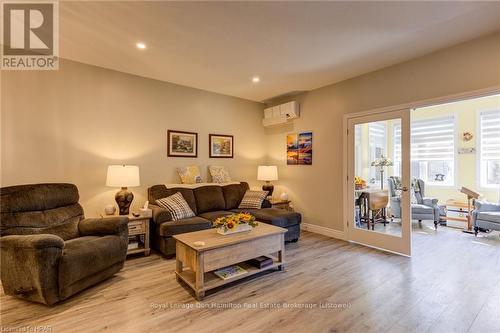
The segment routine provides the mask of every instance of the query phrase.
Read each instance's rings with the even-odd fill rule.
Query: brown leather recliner
[[[82,206],[78,203],[79,197],[77,186],[70,184],[36,184],[0,188],[0,221],[1,277],[4,292],[8,295],[50,305],[65,299],[82,290],[112,276],[123,267],[126,256],[128,240],[128,217],[94,218],[84,219]]]

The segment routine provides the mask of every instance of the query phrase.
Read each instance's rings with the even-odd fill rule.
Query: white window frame
[[[499,112],[500,108],[490,108],[486,109],[478,109],[476,112],[476,144],[477,148],[476,153],[476,186],[480,189],[489,191],[499,189],[500,185],[492,185],[482,184],[481,179],[481,157],[482,153],[481,148],[482,150],[481,143],[481,114],[484,113],[495,112]]]
[[[448,184],[440,185],[435,182],[426,181],[425,185],[428,187],[443,189],[457,189],[461,187],[458,184],[459,175],[458,150],[458,140],[459,136],[458,125],[458,116],[456,112],[446,114],[437,116],[422,118],[417,120],[432,120],[441,118],[450,117],[453,119],[453,127],[454,131],[453,136],[454,147],[453,156],[453,184]],[[394,127],[397,124],[394,124],[392,129],[391,129],[393,137],[392,142],[392,148],[393,156],[396,157],[394,134]],[[418,112],[418,109],[412,109],[412,113],[414,112]],[[411,118],[410,125],[411,130],[411,124],[413,120]],[[394,161],[396,164],[397,160],[394,157]],[[410,156],[412,155],[410,149]],[[411,175],[412,177],[415,175]],[[411,132],[410,137],[411,139]]]

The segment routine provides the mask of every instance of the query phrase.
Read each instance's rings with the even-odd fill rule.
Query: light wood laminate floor
[[[305,232],[298,244],[287,244],[287,264],[285,272],[277,272],[224,289],[215,294],[209,294],[203,302],[196,302],[189,290],[176,283],[174,274],[175,262],[154,254],[149,257],[139,257],[128,260],[124,269],[114,277],[55,306],[49,307],[11,298],[0,293],[1,330],[49,325],[51,332],[347,332],[500,332],[500,238],[497,232],[477,237],[449,228],[441,228],[435,233],[432,224],[425,224],[421,227],[414,225],[413,255],[411,259],[378,251],[311,233]],[[283,308],[283,304],[290,306],[309,306],[314,308]]]

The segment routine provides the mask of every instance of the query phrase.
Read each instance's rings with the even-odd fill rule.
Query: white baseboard
[[[301,225],[301,229],[307,231],[315,233],[334,238],[344,240],[346,240],[346,236],[344,232],[342,231],[337,230],[325,227],[307,223],[302,223]]]

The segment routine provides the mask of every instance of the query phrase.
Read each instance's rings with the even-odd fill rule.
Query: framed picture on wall
[[[197,157],[198,144],[198,134],[193,132],[188,132],[172,130],[167,130],[167,155],[170,157]]]
[[[209,134],[209,158],[233,158],[234,156],[233,152],[234,144],[234,137],[231,135]]]
[[[312,165],[312,132],[302,132],[300,133],[292,133],[287,135],[287,165]]]

